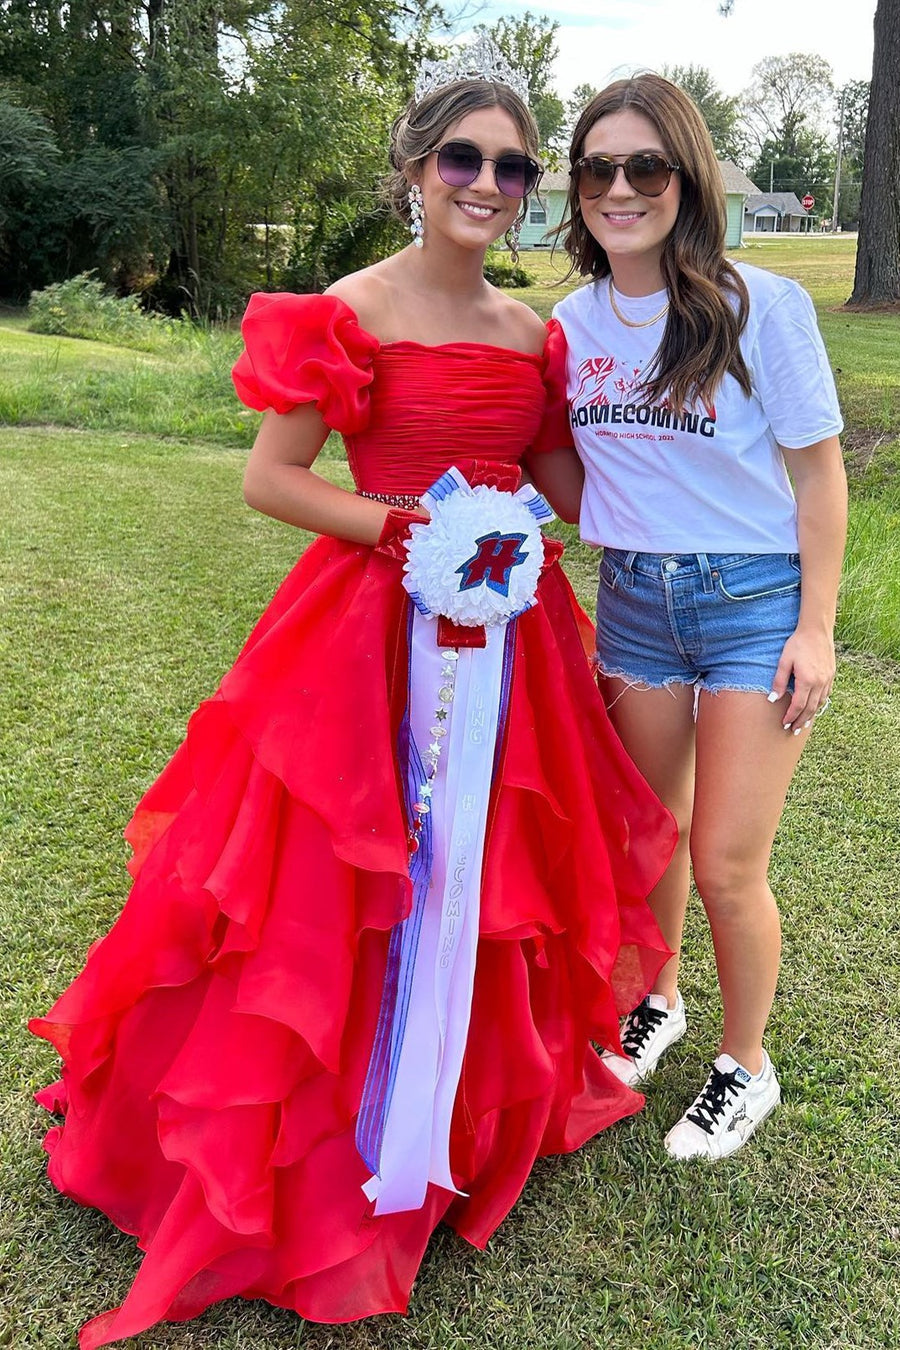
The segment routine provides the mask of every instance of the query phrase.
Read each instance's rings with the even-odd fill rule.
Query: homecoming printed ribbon
[[[498,588],[507,612],[503,617],[477,619],[487,625],[486,646],[447,653],[437,648],[435,616],[423,599],[431,584],[410,556],[407,589],[411,591],[408,704],[398,743],[407,814],[413,838],[410,869],[413,892],[411,913],[391,934],[379,1019],[357,1125],[357,1147],[373,1174],[364,1187],[378,1215],[420,1208],[430,1182],[456,1192],[450,1161],[450,1127],[469,1027],[479,926],[481,875],[491,788],[503,736],[511,683],[517,614],[534,603],[544,544],[535,520],[553,518],[549,507],[531,487],[512,495],[485,488],[474,517],[467,500],[477,493],[456,470],[449,470],[422,500],[444,528],[438,531],[443,576],[461,593]],[[511,584],[510,578],[533,553],[536,565],[531,586]],[[453,507],[443,513],[438,505],[456,494],[466,505],[452,541]],[[431,725],[447,691],[448,671],[453,670],[452,702],[444,703],[441,728]],[[460,623],[461,606],[442,598],[442,611]],[[425,783],[428,754],[437,771]],[[480,612],[498,614],[494,599]],[[466,618],[470,625],[475,615],[467,599]],[[443,742],[434,740],[435,732],[447,730]]]

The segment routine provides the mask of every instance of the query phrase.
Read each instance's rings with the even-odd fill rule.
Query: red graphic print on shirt
[[[587,358],[578,368],[577,375],[579,386],[572,400],[573,404],[605,404],[610,401],[603,387],[616,367],[616,361],[613,356]]]

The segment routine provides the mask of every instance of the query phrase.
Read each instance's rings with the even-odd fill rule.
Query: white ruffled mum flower
[[[444,616],[465,627],[502,625],[536,603],[536,589],[544,558],[543,539],[538,521],[552,518],[552,512],[534,488],[526,487],[513,494],[483,485],[473,487],[453,468],[423,498],[431,514],[430,523],[411,527],[403,584],[422,614]]]

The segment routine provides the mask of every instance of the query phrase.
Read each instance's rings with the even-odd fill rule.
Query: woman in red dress
[[[591,1043],[618,1050],[618,1019],[641,999],[669,953],[644,900],[670,858],[675,828],[612,734],[584,652],[591,631],[558,564],[559,547],[546,541],[530,607],[490,633],[423,616],[403,571],[411,523],[428,518],[418,499],[438,480],[464,498],[489,485],[540,514],[533,488],[512,498],[523,461],[552,494],[572,467],[564,452],[540,456],[565,434],[560,336],[482,279],[485,249],[514,225],[539,177],[535,123],[501,71],[454,71],[427,83],[395,128],[393,191],[415,239],[402,253],[342,281],[324,296],[256,295],[244,321],[246,349],[233,373],[240,398],[266,413],[246,471],[249,504],[320,535],[289,574],[216,693],[191,717],[185,742],[141,802],[131,824],[133,891],[115,928],[92,949],[83,972],[33,1030],[58,1048],[64,1076],[39,1099],[65,1118],[45,1140],[53,1185],[136,1236],[145,1258],[124,1303],[81,1330],[82,1350],[137,1334],[162,1319],[183,1320],[226,1297],[263,1298],[325,1323],[403,1309],[431,1232],[442,1218],[480,1248],[514,1204],[537,1156],[574,1149],[643,1102],[603,1066]],[[343,434],[357,492],[342,491],[312,469],[330,428]],[[503,590],[496,558],[519,563],[512,534],[459,587]],[[498,681],[485,762],[479,663],[490,659]],[[482,777],[479,826],[462,827]]]

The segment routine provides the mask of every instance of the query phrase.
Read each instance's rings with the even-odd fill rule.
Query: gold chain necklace
[[[612,275],[610,273],[608,285],[609,299],[612,310],[618,320],[624,325],[634,329],[647,327],[656,323],[665,316],[669,308],[668,300],[659,312],[650,318],[642,321],[632,321],[623,314],[618,307],[615,300]]]

